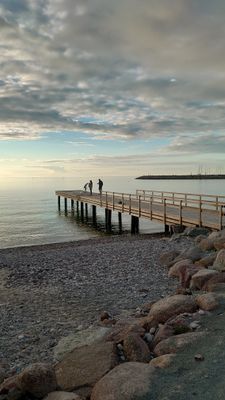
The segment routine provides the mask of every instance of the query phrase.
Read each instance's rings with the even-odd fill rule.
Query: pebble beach
[[[61,338],[79,330],[87,328],[92,325],[98,324],[100,312],[106,310],[115,316],[134,311],[145,302],[154,301],[174,292],[176,283],[168,277],[167,269],[159,265],[159,258],[162,252],[179,249],[187,249],[190,245],[191,239],[187,237],[181,237],[176,241],[169,238],[151,235],[123,236],[93,239],[83,241],[36,246],[5,249],[0,250],[0,307],[1,317],[0,338],[1,360],[5,363],[10,374],[18,372],[28,364],[36,362],[53,362],[53,349]]]

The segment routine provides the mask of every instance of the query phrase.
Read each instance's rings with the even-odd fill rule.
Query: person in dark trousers
[[[87,187],[89,186],[89,183],[86,183],[84,186],[84,190],[87,191]]]
[[[99,189],[99,193],[102,194],[103,181],[100,179],[98,181]]]
[[[91,181],[90,179],[89,184],[90,195],[92,195],[93,183],[92,179]]]

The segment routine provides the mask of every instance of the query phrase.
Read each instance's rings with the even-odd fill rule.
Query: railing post
[[[102,192],[100,192],[100,205],[102,208]]]
[[[174,204],[174,193],[172,193],[172,194],[173,206]]]
[[[218,196],[216,196],[216,210],[218,210]]]
[[[129,214],[131,214],[131,194],[129,194]]]
[[[141,215],[141,195],[139,195],[138,200],[138,214],[140,218]]]
[[[144,201],[145,199],[145,190],[143,190],[143,191]]]
[[[115,204],[115,200],[114,191],[112,196],[113,204],[113,209],[114,211]]]
[[[122,212],[124,212],[124,193],[122,193]]]
[[[161,196],[161,201],[163,204],[164,198],[164,193],[162,191]]]
[[[201,195],[199,198],[199,227],[203,226],[202,225],[202,204]]]
[[[152,204],[153,200],[151,199],[153,199],[151,195],[150,200],[150,217],[152,221]]]
[[[163,209],[164,215],[163,214],[164,225],[166,225],[166,199],[164,199],[164,205]]]
[[[220,205],[219,216],[219,230],[222,230],[223,228],[223,205]]]
[[[185,206],[187,206],[187,194],[185,194]]]
[[[105,204],[107,208],[108,205],[108,194],[106,190],[106,197]]]
[[[182,200],[180,200],[179,213],[179,221],[181,227],[182,225]]]

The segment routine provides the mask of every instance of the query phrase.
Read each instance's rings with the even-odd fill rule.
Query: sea
[[[89,179],[82,177],[75,177],[73,178],[14,178],[0,179],[0,248],[5,248],[75,241],[110,235],[105,233],[104,209],[97,208],[97,228],[92,225],[91,212],[83,223],[76,214],[76,211],[74,215],[68,210],[67,216],[63,209],[63,201],[61,212],[58,211],[56,190],[82,190],[84,185]],[[165,191],[204,194],[225,195],[225,181],[219,180],[138,180],[133,176],[108,177],[100,176],[104,183],[103,190],[125,193],[135,193],[136,189]],[[140,233],[150,233],[163,232],[164,225],[140,218]],[[118,217],[117,213],[113,211],[112,222],[112,235],[119,235]],[[130,230],[130,216],[123,215],[123,234],[129,234]],[[97,191],[98,187],[97,185],[98,177],[95,178],[91,177],[94,183],[93,191]]]

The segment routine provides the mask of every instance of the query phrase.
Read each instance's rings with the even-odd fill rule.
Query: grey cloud
[[[165,151],[171,152],[188,153],[195,153],[204,154],[208,153],[213,154],[213,153],[224,154],[225,152],[225,135],[223,134],[214,135],[213,133],[209,134],[200,134],[196,137],[191,136],[177,137],[172,144],[167,147]]]
[[[182,135],[188,134],[197,139],[199,132],[223,131],[225,120],[222,103],[225,98],[224,73],[225,62],[224,41],[225,28],[224,23],[225,9],[223,1],[196,0],[195,2],[184,0],[116,0],[112,2],[100,0],[85,1],[75,0],[30,0],[24,1],[2,0],[1,5],[2,14],[0,22],[8,29],[2,29],[0,63],[1,67],[0,84],[1,118],[0,138],[17,138],[23,132],[24,137],[30,138],[48,131],[70,130],[75,132],[81,130],[94,137],[102,134],[111,139],[121,137],[128,139]],[[84,122],[84,117],[89,118],[90,123]]]

